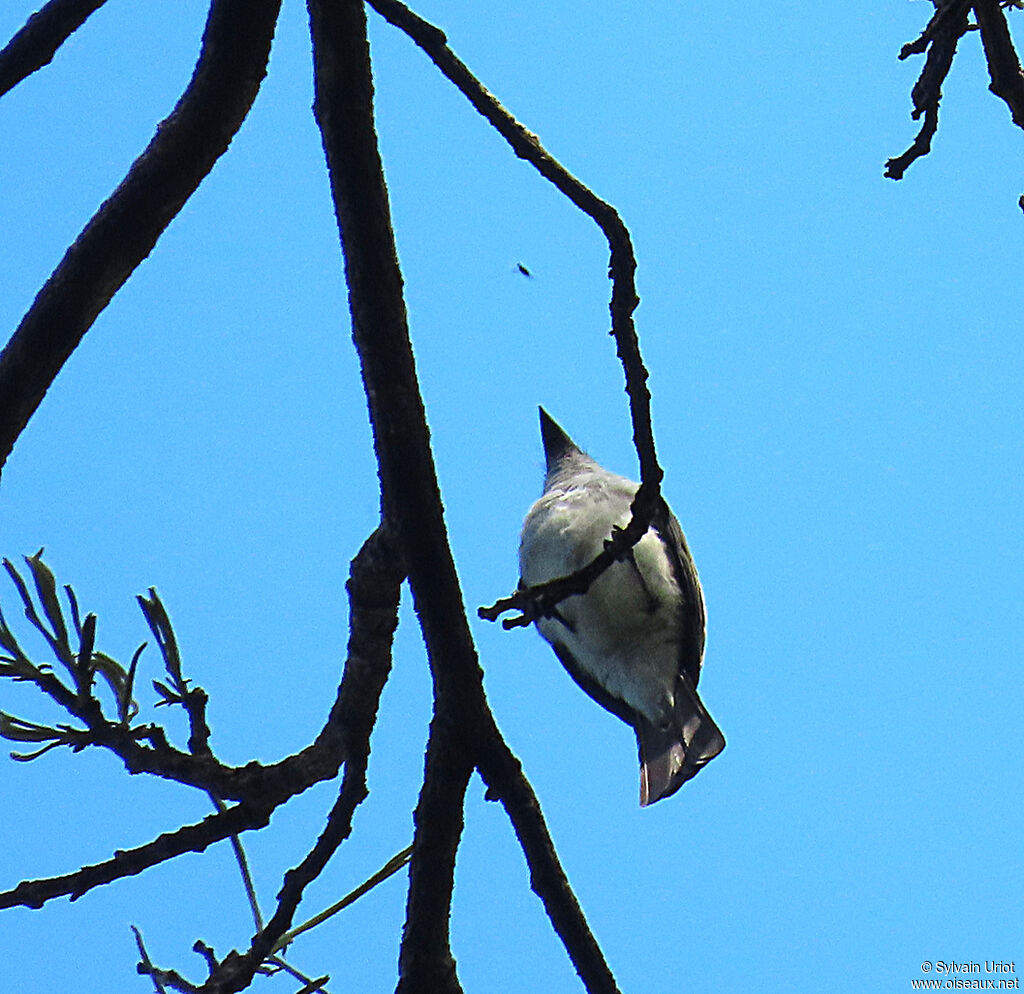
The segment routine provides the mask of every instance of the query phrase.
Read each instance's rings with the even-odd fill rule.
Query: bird
[[[565,598],[534,624],[578,686],[599,704],[635,729],[640,765],[640,806],[645,807],[673,794],[725,748],[725,738],[696,693],[705,647],[706,615],[702,587],[681,527],[663,500],[659,501],[649,529],[627,555],[596,578],[586,592]],[[520,586],[531,587],[578,571],[601,553],[614,528],[627,525],[638,484],[605,469],[583,451],[541,406],[539,413],[546,468],[543,493],[526,514],[520,541]]]

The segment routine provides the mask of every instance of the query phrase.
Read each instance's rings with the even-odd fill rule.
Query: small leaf
[[[175,635],[168,615],[155,588],[149,587],[149,598],[138,595],[137,600],[141,607],[164,659],[165,667],[173,685],[182,699],[188,693],[187,682],[182,675],[180,656]]]
[[[82,630],[82,625],[80,619],[80,613],[76,595],[70,585],[64,584],[64,589],[71,613],[77,637],[81,640]]]
[[[12,741],[31,741],[38,742],[62,738],[62,734],[56,729],[18,718],[5,712],[0,711],[0,736]]]
[[[127,680],[127,673],[121,664],[106,654],[98,652],[92,654],[90,667],[92,671],[102,677],[117,698],[121,693]]]
[[[163,700],[158,701],[156,706],[176,704],[182,703],[182,698],[163,683],[154,679],[151,684]]]
[[[26,617],[45,639],[58,659],[70,670],[73,668],[73,660],[70,653],[70,647],[66,645],[62,647],[58,641],[42,622],[37,613],[26,583],[11,561],[5,558],[3,564],[15,585],[24,604],[24,612]],[[31,567],[32,560],[28,557],[24,557]]]
[[[39,598],[47,618],[50,622],[58,645],[65,651],[70,662],[71,653],[65,621],[57,593],[55,576],[41,558],[43,550],[41,548],[34,557],[24,557],[31,571]]]
[[[148,643],[144,642],[138,647],[133,655],[123,686],[118,698],[119,721],[123,725],[127,725],[130,719],[139,713],[139,708],[133,698],[133,688],[139,660]]]
[[[81,631],[81,642],[74,669],[75,682],[79,693],[83,698],[90,695],[92,686],[94,669],[93,662],[96,626],[97,619],[95,614],[90,613],[86,618]]]
[[[54,741],[49,743],[45,746],[31,753],[19,753],[13,751],[9,753],[10,758],[17,762],[28,762],[38,758],[49,751],[66,743],[59,741]]]

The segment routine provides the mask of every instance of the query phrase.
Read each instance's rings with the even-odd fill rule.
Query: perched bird
[[[551,616],[538,619],[535,624],[577,684],[598,703],[635,728],[640,756],[640,805],[645,806],[670,795],[724,749],[725,739],[696,693],[705,645],[705,610],[701,586],[679,523],[663,501],[650,527],[627,557],[613,564],[581,595],[572,595],[557,604]],[[578,447],[542,407],[540,421],[547,468],[543,494],[526,515],[520,543],[521,584],[528,587],[573,573],[595,559],[616,526],[626,526],[638,484],[605,470]]]

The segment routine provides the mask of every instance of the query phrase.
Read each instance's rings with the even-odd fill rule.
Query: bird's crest
[[[546,461],[546,469],[549,474],[569,454],[584,454],[567,434],[541,406],[539,411],[542,439]]]

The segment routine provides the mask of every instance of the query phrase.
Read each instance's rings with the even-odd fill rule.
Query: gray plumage
[[[679,523],[662,501],[648,531],[625,559],[614,564],[597,578],[585,594],[570,596],[558,604],[552,617],[539,619],[535,624],[577,684],[598,703],[635,728],[641,764],[640,804],[647,805],[670,795],[724,749],[725,739],[695,692],[705,649],[705,608],[699,580]],[[596,558],[615,527],[626,525],[638,484],[606,471],[578,447],[541,407],[541,428],[547,467],[543,494],[526,515],[520,546],[521,582],[530,587],[574,572]]]

